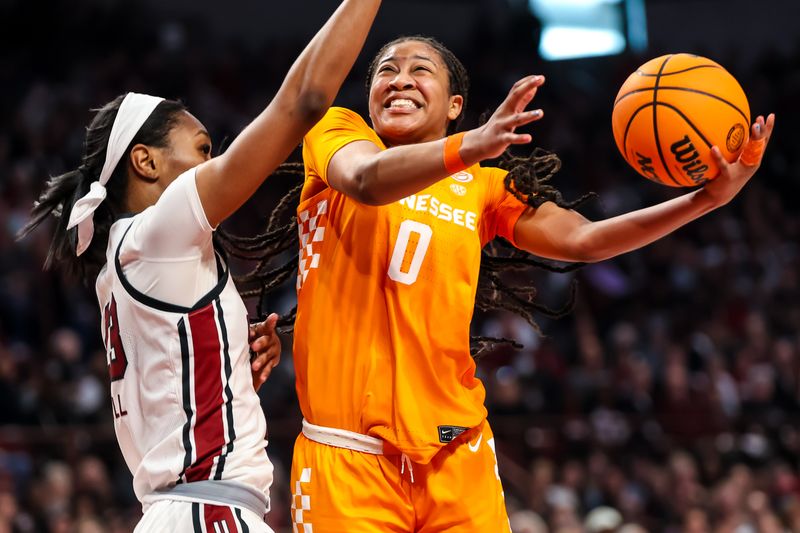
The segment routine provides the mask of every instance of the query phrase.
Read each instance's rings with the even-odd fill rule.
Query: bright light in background
[[[529,0],[530,8],[542,25],[539,53],[545,60],[556,60],[617,54],[623,52],[627,46],[639,51],[646,47],[647,37],[643,0]]]
[[[621,32],[612,30],[583,28],[571,26],[559,26],[554,25],[543,28],[542,32],[539,53],[545,60],[555,60],[607,55],[622,53],[625,49],[626,41]]]

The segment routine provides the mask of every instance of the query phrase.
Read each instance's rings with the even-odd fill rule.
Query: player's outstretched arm
[[[331,104],[360,51],[380,5],[380,0],[344,0],[339,7],[306,47],[290,69],[282,85],[266,109],[247,126],[232,143],[225,153],[200,166],[197,171],[197,185],[199,196],[209,223],[214,227],[241,206],[300,142],[303,136],[324,114]]]
[[[373,205],[384,205],[418,192],[451,174],[445,164],[444,158],[446,138],[433,141],[399,146],[383,150],[370,141],[356,141],[345,146],[332,157],[327,169],[327,175],[330,186],[362,203]],[[525,110],[544,81],[543,76],[528,76],[515,84],[504,101],[485,124],[464,134],[458,154],[466,166],[501,155],[510,144],[526,144],[531,142],[531,135],[514,132],[516,128],[530,123],[542,117],[542,110]]]
[[[519,219],[514,230],[516,243],[521,248],[540,256],[563,261],[596,262],[637,249],[653,242],[695,219],[729,202],[744,186],[759,168],[763,151],[770,139],[774,125],[775,116],[771,113],[765,121],[760,115],[752,126],[750,139],[737,162],[730,164],[725,161],[715,147],[713,151],[721,171],[720,176],[702,188],[662,203],[605,220],[592,222],[577,213],[548,202],[537,209],[528,209]]]

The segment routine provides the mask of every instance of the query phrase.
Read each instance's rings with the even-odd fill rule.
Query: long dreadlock
[[[261,319],[265,316],[263,305],[265,296],[297,274],[298,265],[297,253],[293,254],[291,259],[276,267],[272,266],[273,260],[288,250],[296,251],[299,244],[294,208],[298,204],[303,183],[301,179],[280,201],[271,214],[264,232],[252,237],[242,237],[220,229],[215,234],[217,241],[229,255],[237,258],[256,262],[256,266],[247,273],[234,277],[242,298],[258,298],[256,313]],[[291,175],[302,178],[304,173],[303,163],[287,162],[279,166],[273,175]],[[296,306],[290,312],[279,318],[277,326],[283,333],[292,330],[296,314]]]
[[[569,297],[560,309],[553,309],[536,301],[537,289],[531,285],[509,285],[503,278],[503,274],[533,267],[556,273],[567,273],[582,268],[583,263],[560,265],[545,261],[510,246],[498,246],[502,239],[497,239],[482,251],[481,267],[476,295],[476,306],[480,311],[503,310],[512,312],[521,317],[539,333],[543,334],[533,314],[538,312],[550,318],[562,318],[572,311],[576,299],[577,281],[571,283]],[[497,166],[508,171],[504,181],[506,189],[522,202],[535,209],[548,201],[567,209],[576,208],[595,196],[595,193],[588,193],[571,202],[564,200],[560,191],[549,183],[552,178],[561,168],[561,162],[556,154],[537,147],[527,157],[513,156],[509,148],[499,159]],[[473,336],[471,340],[471,350],[474,357],[479,357],[497,345],[506,344],[518,349],[523,347],[517,342],[511,339]]]
[[[302,181],[285,195],[271,215],[265,231],[253,237],[240,237],[218,230],[219,241],[231,256],[257,261],[252,270],[236,279],[244,298],[258,298],[257,313],[262,316],[265,296],[298,273],[298,258],[295,253],[291,259],[276,267],[271,266],[275,257],[288,250],[297,250],[299,244],[297,225],[292,208],[298,205],[302,186]],[[551,318],[560,318],[571,312],[575,302],[576,282],[572,282],[569,298],[560,309],[553,309],[536,301],[536,287],[512,285],[503,280],[503,274],[535,267],[556,273],[568,273],[584,265],[579,263],[562,266],[541,260],[519,250],[503,252],[504,247],[493,243],[483,251],[475,306],[482,311],[505,310],[519,315],[538,332],[542,333],[534,315],[540,313]],[[499,159],[497,166],[508,171],[505,181],[506,188],[523,203],[536,208],[549,201],[568,209],[577,207],[596,195],[587,194],[572,202],[565,201],[560,192],[549,181],[561,167],[561,162],[556,154],[537,148],[527,157],[514,156],[509,149]],[[367,77],[368,88],[380,59],[391,46],[408,41],[418,41],[427,44],[438,53],[446,65],[450,79],[450,93],[462,95],[466,107],[469,85],[466,69],[451,51],[435,39],[418,35],[395,39],[382,47],[369,66]],[[474,357],[479,357],[498,344],[507,344],[519,349],[523,346],[513,339],[473,336],[471,340],[471,351]],[[275,173],[303,176],[303,163],[283,163]],[[278,326],[282,332],[291,331],[296,314],[296,307],[279,319]],[[448,133],[455,132],[463,114],[448,125]]]

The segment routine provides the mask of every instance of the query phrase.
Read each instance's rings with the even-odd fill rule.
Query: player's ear
[[[159,176],[158,172],[159,168],[159,159],[157,150],[142,144],[137,144],[132,149],[130,155],[130,163],[137,176],[147,181],[154,181],[158,180]]]
[[[459,117],[463,108],[463,104],[464,100],[462,95],[452,95],[449,99],[449,104],[447,116],[450,121],[452,121]]]

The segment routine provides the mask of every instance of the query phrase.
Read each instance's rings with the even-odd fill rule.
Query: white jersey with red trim
[[[165,190],[157,204],[134,216],[116,221],[110,231],[106,265],[95,284],[102,315],[102,331],[107,353],[116,436],[123,455],[133,475],[135,492],[140,501],[181,485],[206,480],[229,482],[262,496],[266,509],[273,468],[266,454],[266,421],[252,382],[249,359],[247,311],[223,262],[213,249],[212,233],[197,195],[194,169],[182,175]]]

